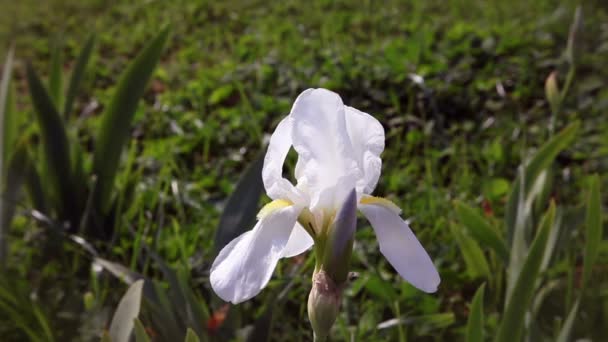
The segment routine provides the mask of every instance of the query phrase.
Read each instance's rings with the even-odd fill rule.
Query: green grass
[[[307,5],[300,2],[231,1],[202,4],[194,0],[118,2],[109,5],[104,1],[48,1],[42,6],[30,0],[0,3],[0,56],[5,56],[10,41],[15,44],[17,67],[15,71],[16,100],[23,131],[34,133],[32,109],[25,84],[25,60],[30,60],[38,70],[51,70],[50,43],[56,36],[64,40],[65,73],[73,68],[78,54],[92,30],[98,34],[98,43],[74,107],[79,116],[70,117],[71,133],[79,137],[86,151],[91,152],[104,104],[108,104],[118,76],[130,59],[167,24],[172,31],[160,65],[135,115],[131,141],[117,177],[118,189],[130,189],[116,223],[116,238],[95,244],[109,258],[152,278],[168,280],[145,252],[144,245],[154,250],[173,266],[187,271],[189,284],[213,312],[222,304],[211,295],[207,279],[214,252],[213,242],[222,206],[242,173],[262,149],[264,138],[287,112],[298,93],[309,87],[326,87],[339,93],[348,104],[372,114],[382,122],[387,136],[381,180],[375,192],[396,202],[438,267],[443,281],[437,294],[425,295],[401,280],[379,253],[373,233],[361,219],[351,268],[361,274],[348,290],[334,332],[334,340],[413,340],[438,341],[464,338],[470,303],[483,277],[472,277],[449,227],[458,223],[453,201],[457,199],[484,210],[488,221],[501,222],[512,182],[523,157],[573,120],[582,121],[577,141],[556,158],[552,196],[558,204],[571,207],[584,203],[589,175],[599,173],[601,189],[608,189],[608,92],[605,62],[608,57],[608,9],[598,1],[583,4],[584,27],[578,40],[577,69],[573,85],[552,130],[550,126],[550,107],[544,98],[544,81],[551,71],[558,70],[558,83],[563,86],[568,68],[564,53],[576,1],[536,1],[482,2],[463,0],[446,3],[437,1],[383,2],[315,1]],[[29,281],[37,306],[47,317],[57,340],[86,335],[82,326],[103,327],[126,287],[105,274],[89,275],[89,261],[79,248],[50,236],[27,214],[28,200],[22,199],[9,238],[8,273]],[[241,327],[256,323],[290,279],[294,285],[274,308],[271,340],[308,341],[311,335],[305,309],[313,263],[282,260],[268,289],[251,301],[230,309],[226,325]],[[574,300],[584,240],[575,215],[566,216],[575,228],[562,234],[558,262],[547,271],[548,278],[569,283],[548,294],[538,330],[553,331],[561,324]],[[605,242],[599,247],[597,274],[589,283],[600,295],[583,297],[572,336],[601,338],[603,333],[595,327],[608,322],[608,279],[601,273],[608,266],[608,248]],[[484,300],[497,310],[485,311],[486,326],[495,332],[503,303],[498,291],[487,286]],[[0,313],[0,335],[16,339],[26,336],[4,313]],[[84,293],[95,293],[96,310],[85,310],[82,303]],[[413,83],[408,74],[420,74],[425,80],[422,86]],[[88,152],[83,162],[89,169],[93,160]],[[214,337],[223,341],[221,330]],[[608,204],[605,190],[601,201]],[[535,213],[543,213],[547,203]]]

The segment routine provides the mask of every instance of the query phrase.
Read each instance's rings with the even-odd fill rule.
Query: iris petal
[[[379,244],[381,253],[386,257],[389,262],[403,278],[422,291],[429,293],[435,292],[440,282],[440,277],[431,259],[412,231],[407,223],[391,208],[378,204],[360,204],[359,208],[370,222],[376,234]]]
[[[303,92],[294,103],[291,114],[293,121],[292,139],[293,145],[299,156],[296,168],[296,177],[298,181],[298,188],[309,193],[311,201],[311,210],[321,207],[328,207],[337,208],[355,185],[356,181],[362,174],[355,161],[353,148],[346,126],[345,107],[341,99],[337,94],[325,89],[310,89]]]
[[[270,279],[278,261],[283,255],[301,208],[293,206],[289,206],[269,213],[260,220],[253,229],[237,237],[222,249],[215,260],[211,269],[210,280],[212,287],[218,296],[224,300],[237,304],[255,296],[265,287]]]

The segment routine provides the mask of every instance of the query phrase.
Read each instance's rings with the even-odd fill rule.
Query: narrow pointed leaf
[[[54,192],[56,193],[60,201],[59,207],[63,209],[75,207],[71,194],[73,194],[71,180],[72,182],[70,155],[69,143],[63,122],[50,97],[32,66],[28,64],[27,71],[27,76],[31,97],[35,110],[37,120],[39,124],[46,164],[46,169],[49,173],[50,182]]]
[[[466,233],[459,230],[453,225],[450,226],[452,234],[457,243],[465,261],[467,272],[472,278],[487,277],[490,275],[490,271],[486,257],[480,247],[475,240],[466,234]]]
[[[0,225],[0,260],[3,263],[6,250],[6,237],[10,223],[12,219],[15,204],[11,202],[14,198],[16,194],[14,186],[6,180],[7,186],[5,189],[5,179],[8,178],[5,174],[5,165],[8,155],[5,151],[7,146],[6,141],[6,131],[5,123],[8,117],[12,115],[9,112],[9,92],[10,82],[12,75],[13,51],[12,45],[7,55],[2,72],[2,78],[0,81]],[[13,186],[13,189],[9,189],[9,186]]]
[[[540,226],[521,270],[518,275],[517,280],[507,303],[495,340],[497,342],[520,341],[522,336],[526,313],[531,306],[533,296],[536,286],[540,268],[550,232],[553,225],[555,214],[555,204],[552,202],[547,212],[541,221]]]
[[[528,200],[528,195],[540,173],[551,165],[559,153],[570,145],[577,134],[580,124],[579,122],[575,122],[564,129],[553,137],[539,149],[525,166],[523,173],[518,178],[524,177],[524,190],[522,196],[524,200]],[[508,201],[505,213],[505,220],[509,241],[512,241],[516,224],[517,214],[520,198],[521,178],[514,182]]]
[[[190,328],[188,328],[187,331],[185,339],[185,342],[199,342],[200,340],[197,334]]]
[[[63,112],[64,118],[67,118],[70,114],[72,110],[73,104],[85,74],[86,68],[92,54],[95,43],[95,36],[93,33],[87,40],[79,55],[73,70],[72,72],[65,99],[65,103]]]
[[[570,341],[570,337],[576,316],[577,315],[580,302],[580,297],[572,307],[564,323],[556,340],[556,342],[566,342]]]
[[[134,326],[134,320],[138,317],[141,305],[142,291],[144,283],[144,280],[139,280],[131,285],[121,300],[110,324],[109,335],[112,342],[128,342]]]
[[[484,342],[484,316],[483,307],[485,288],[485,283],[480,286],[476,292],[471,305],[470,312],[467,324],[466,333],[466,342]]]
[[[227,243],[252,227],[258,211],[258,204],[264,189],[261,176],[261,172],[264,160],[264,156],[260,155],[247,169],[240,178],[222,213],[215,237],[215,250],[219,252]]]
[[[591,178],[590,185],[589,194],[586,211],[586,232],[585,253],[583,271],[583,284],[586,285],[590,279],[591,273],[599,252],[599,248],[602,238],[602,224],[600,186],[599,177],[596,175]]]
[[[7,169],[6,179],[3,179],[2,192],[0,198],[0,263],[4,264],[5,257],[7,252],[7,244],[6,240],[15,211],[16,204],[21,186],[25,179],[25,175],[23,171],[26,167],[27,161],[27,153],[24,146],[19,146],[12,156]]]
[[[48,207],[47,198],[45,194],[40,176],[38,171],[29,153],[27,155],[27,162],[23,172],[26,174],[26,189],[27,191],[34,209],[40,212],[44,213],[48,212]]]
[[[500,258],[504,264],[508,263],[509,255],[508,248],[504,240],[496,229],[483,217],[475,210],[466,204],[456,200],[455,204],[456,212],[460,221],[468,231],[471,236],[481,245],[491,248]]]
[[[149,337],[146,332],[145,328],[139,318],[135,318],[134,321],[135,341],[136,342],[149,342],[151,341]]]
[[[51,67],[49,77],[49,86],[48,86],[50,95],[56,108],[61,108],[62,106],[63,87],[62,72],[63,57],[62,52],[62,45],[61,38],[57,37],[52,45],[51,54]]]
[[[10,83],[12,75],[12,69],[14,54],[14,49],[12,45],[7,54],[2,73],[2,78],[0,81],[0,134],[2,135],[0,138],[0,175],[1,173],[0,179],[4,179],[3,173],[4,171],[4,163],[8,157],[4,150],[8,147],[6,139],[7,129],[5,123],[11,115],[10,110],[10,100],[9,95]]]
[[[168,36],[168,29],[163,29],[139,54],[130,64],[122,75],[112,98],[103,115],[101,126],[97,138],[93,161],[93,170],[98,178],[94,199],[97,208],[106,213],[110,208],[111,200],[110,196],[118,169],[121,153],[130,135],[131,126],[139,101],[143,95],[147,84],[152,75],[155,68],[159,61],[163,48]]]

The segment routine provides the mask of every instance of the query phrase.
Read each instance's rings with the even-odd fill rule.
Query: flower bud
[[[338,314],[341,301],[342,291],[342,287],[337,285],[325,271],[321,270],[313,275],[312,288],[309,295],[308,302],[308,314],[314,333],[314,340],[319,342],[326,340],[331,328],[335,321]]]
[[[547,78],[545,82],[545,92],[546,98],[550,105],[552,113],[555,115],[559,108],[561,100],[561,96],[559,90],[557,82],[557,74],[554,70]]]

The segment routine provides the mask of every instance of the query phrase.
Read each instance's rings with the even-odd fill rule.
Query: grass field
[[[254,168],[276,124],[286,115],[299,92],[310,87],[324,87],[339,93],[347,104],[374,115],[387,132],[382,174],[375,193],[398,204],[443,278],[437,294],[424,294],[401,279],[379,252],[375,236],[364,218],[359,220],[351,268],[359,275],[345,291],[340,314],[332,331],[331,341],[448,341],[465,339],[473,297],[481,284],[485,283],[485,339],[498,335],[508,307],[505,295],[508,273],[495,252],[469,235],[457,207],[464,203],[505,237],[511,231],[504,222],[520,165],[571,123],[581,122],[576,135],[549,161],[541,191],[533,202],[526,239],[531,243],[552,200],[557,207],[545,265],[534,282],[534,299],[523,302],[532,322],[525,325],[525,341],[557,340],[573,307],[578,307],[569,339],[588,338],[597,341],[608,339],[608,244],[601,214],[608,203],[608,6],[599,0],[582,4],[582,21],[575,37],[569,36],[577,1],[423,1],[351,2],[347,1],[275,2],[238,0],[221,2],[173,1],[29,1],[0,1],[0,61],[14,44],[15,58],[12,85],[18,139],[41,174],[41,189],[49,186],[43,161],[45,142],[30,99],[26,62],[30,61],[45,83],[53,77],[54,46],[60,43],[63,89],[90,34],[96,33],[96,43],[72,111],[64,120],[69,140],[79,142],[82,170],[91,175],[102,119],[126,65],[167,25],[170,30],[168,41],[132,121],[114,185],[112,215],[100,225],[79,232],[51,229],[69,209],[52,210],[57,194],[42,207],[31,187],[18,196],[12,225],[3,227],[7,249],[0,287],[0,335],[5,340],[93,340],[101,336],[127,286],[114,275],[135,273],[155,282],[157,302],[144,304],[140,318],[152,340],[182,339],[190,326],[203,341],[243,340],[312,341],[306,306],[315,253],[281,261],[269,286],[258,297],[237,306],[227,306],[210,290],[209,269],[223,237],[220,216],[246,211],[245,205],[231,207],[227,200],[250,165]],[[589,193],[600,186],[599,237],[595,242],[596,252],[589,252]],[[545,96],[545,80],[554,71],[565,96],[555,111]],[[96,259],[70,236],[81,236],[98,252]],[[288,156],[289,171],[295,167],[295,155]],[[594,265],[588,266],[589,254],[597,254]],[[245,219],[241,232],[254,225]],[[255,210],[269,200],[263,195]]]

